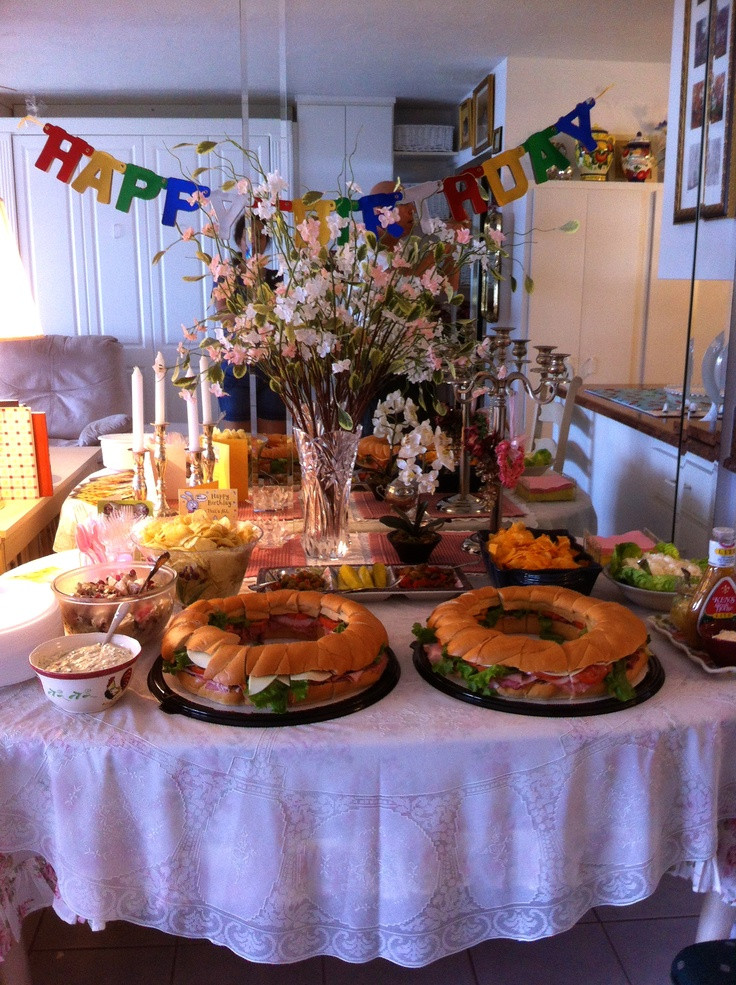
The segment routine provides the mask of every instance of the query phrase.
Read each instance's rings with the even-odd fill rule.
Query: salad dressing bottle
[[[701,646],[701,637],[715,635],[722,629],[736,629],[736,541],[733,527],[715,527],[709,542],[708,565],[700,582],[694,590],[688,609],[683,615],[681,629],[688,645],[697,648]]]

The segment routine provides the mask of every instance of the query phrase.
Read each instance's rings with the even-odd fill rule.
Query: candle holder
[[[496,328],[495,333],[486,337],[478,348],[472,366],[462,366],[460,372],[456,374],[456,390],[464,410],[466,400],[468,407],[475,387],[483,387],[490,398],[489,417],[489,429],[496,437],[496,444],[506,439],[508,400],[514,398],[516,385],[538,404],[548,404],[555,396],[559,387],[568,377],[565,361],[569,354],[555,352],[555,346],[537,345],[536,363],[527,375],[525,368],[530,361],[527,357],[528,340],[510,340],[511,328]],[[501,528],[503,512],[502,485],[499,470],[495,467],[491,476],[486,481],[486,501],[491,513],[489,528],[492,534]],[[540,375],[539,384],[535,387],[530,377],[531,372]],[[464,448],[464,433],[467,419],[464,414],[462,443]]]
[[[214,452],[213,433],[215,425],[211,423],[202,423],[203,439],[203,445],[201,453],[201,464],[204,482],[208,483],[212,482],[216,461],[216,457]]]
[[[452,387],[456,406],[459,406],[461,413],[461,425],[458,455],[459,493],[437,502],[437,509],[448,514],[461,516],[479,514],[487,511],[481,499],[469,493],[470,473],[470,459],[467,452],[467,432],[470,425],[470,411],[475,383],[475,372],[468,366],[464,366],[457,377],[449,382]]]
[[[201,450],[196,450],[188,449],[186,455],[186,486],[191,487],[202,485],[203,480],[202,459],[202,454]]]
[[[176,511],[168,506],[165,487],[165,476],[167,463],[166,444],[166,431],[168,424],[166,422],[153,424],[155,437],[154,442],[152,467],[155,483],[155,491],[153,517],[165,517],[175,515]]]
[[[142,502],[146,501],[147,497],[147,488],[145,478],[145,457],[146,453],[144,449],[143,451],[133,451],[134,471],[132,481],[133,497],[135,501]]]

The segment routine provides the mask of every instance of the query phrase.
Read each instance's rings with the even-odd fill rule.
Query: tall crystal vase
[[[304,513],[304,527],[302,542],[307,558],[322,560],[335,560],[344,556],[349,549],[348,509],[352,475],[357,453],[360,430],[356,433],[342,430],[323,432],[314,437],[294,427],[294,433],[301,470],[302,493]]]

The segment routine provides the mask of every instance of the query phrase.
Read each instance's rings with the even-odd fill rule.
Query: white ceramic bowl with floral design
[[[104,710],[116,703],[126,691],[131,679],[134,665],[141,651],[141,644],[131,637],[115,633],[110,641],[125,651],[127,655],[110,666],[82,671],[59,672],[48,669],[58,657],[69,654],[73,650],[90,645],[103,643],[106,633],[87,633],[53,638],[37,646],[30,654],[29,661],[41,683],[46,696],[57,706],[74,713],[96,713]]]

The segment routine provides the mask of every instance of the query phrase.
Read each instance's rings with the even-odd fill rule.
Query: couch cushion
[[[87,424],[113,413],[130,413],[130,391],[125,379],[123,347],[116,338],[97,336],[75,337],[51,335],[32,339],[0,341],[0,399],[16,399],[46,414],[49,437],[77,441],[81,432]]]

